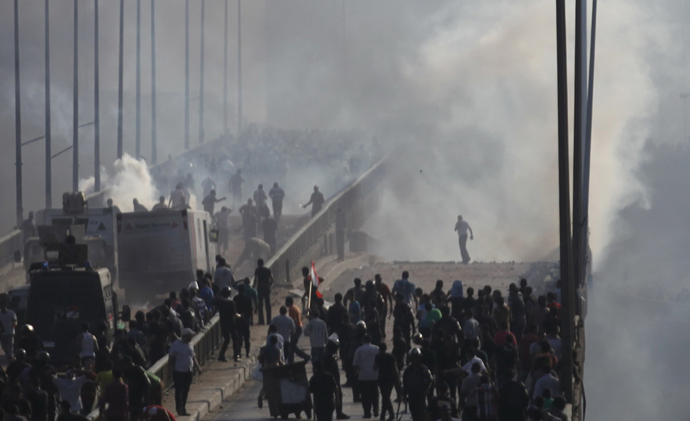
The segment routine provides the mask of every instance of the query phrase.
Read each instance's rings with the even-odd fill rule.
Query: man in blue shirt
[[[392,292],[393,294],[400,293],[403,297],[405,301],[408,305],[411,304],[413,298],[415,302],[415,308],[419,305],[416,297],[414,293],[416,288],[414,284],[409,281],[409,272],[405,270],[402,274],[402,279],[395,281]]]

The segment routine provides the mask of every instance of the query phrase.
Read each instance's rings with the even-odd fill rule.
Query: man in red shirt
[[[546,297],[547,301],[547,305],[548,309],[556,307],[559,311],[561,307],[561,304],[556,301],[556,294],[552,292],[548,292]]]
[[[538,328],[535,322],[528,325],[524,334],[520,341],[519,348],[519,354],[520,368],[519,377],[521,381],[525,381],[531,368],[532,361],[531,360],[530,348],[532,344],[538,341]]]
[[[512,337],[512,342],[510,343],[516,344],[515,336],[510,332],[508,327],[504,321],[498,323],[499,329],[494,335],[494,342],[497,347],[499,347],[505,344],[508,337]]]
[[[105,414],[108,421],[128,421],[129,417],[129,408],[128,387],[122,380],[122,373],[120,369],[113,369],[112,373],[114,381],[106,386],[103,399],[100,403],[100,413]],[[109,407],[106,409],[106,404]]]

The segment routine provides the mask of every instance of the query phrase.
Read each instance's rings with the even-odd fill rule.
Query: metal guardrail
[[[220,328],[219,316],[215,315],[205,327],[205,331],[200,332],[195,335],[191,342],[194,348],[196,357],[202,366],[209,358],[211,353],[218,347],[222,340],[222,336]],[[164,393],[173,385],[172,372],[168,366],[169,358],[167,354],[147,370],[161,379]],[[100,409],[96,409],[88,414],[87,418],[92,421],[100,419]]]
[[[336,212],[339,207],[345,212],[349,229],[360,228],[375,209],[378,202],[378,195],[374,190],[386,173],[386,156],[325,204],[323,209],[318,213],[303,227],[270,259],[266,263],[273,273],[274,277],[277,281],[291,279],[294,271],[296,280],[301,277],[300,268],[306,265],[312,260],[320,255],[321,239],[324,234],[328,233],[335,221]]]
[[[20,230],[13,230],[12,232],[0,238],[0,265],[4,265],[14,261],[14,256],[16,251],[20,251],[20,253],[23,253],[22,234]]]
[[[192,340],[192,344],[194,347],[196,357],[201,365],[205,364],[211,354],[218,346],[222,342],[222,337],[219,320],[219,316],[215,315],[205,327],[206,330],[196,334]],[[168,365],[169,357],[166,355],[148,369],[162,380],[164,386],[164,390],[173,385],[172,372]]]
[[[298,271],[305,261],[315,258],[320,251],[320,240],[324,234],[328,233],[335,221],[335,211],[339,208],[346,212],[349,228],[359,228],[375,210],[378,196],[375,189],[384,177],[386,169],[386,156],[377,163],[346,188],[329,200],[321,211],[316,215],[287,242],[266,264],[273,272],[276,279],[286,279],[288,266],[290,271]],[[208,360],[210,355],[221,343],[222,337],[218,315],[215,315],[205,327],[205,331],[197,334],[192,341],[197,359],[202,366]],[[173,385],[172,373],[168,365],[169,360],[167,354],[148,369],[163,381],[164,391]],[[99,411],[95,410],[87,416],[91,420],[99,419]]]

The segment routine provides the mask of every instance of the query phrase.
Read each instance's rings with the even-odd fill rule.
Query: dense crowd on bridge
[[[219,195],[233,195],[233,206],[236,210],[246,199],[241,194],[243,181],[252,187],[268,180],[278,180],[292,191],[308,180],[318,180],[329,190],[337,191],[366,170],[382,153],[381,146],[376,138],[362,144],[363,134],[355,131],[321,130],[294,130],[280,129],[270,126],[248,125],[241,137],[218,144],[217,149],[210,152],[200,152],[174,159],[170,155],[168,160],[152,169],[152,177],[158,191],[163,194],[176,189],[180,183],[201,201],[213,188]],[[237,170],[241,170],[242,182],[236,176]],[[186,205],[190,205],[190,197],[188,193]],[[198,189],[200,180],[203,191]]]
[[[355,278],[353,287],[334,296],[335,302],[328,306],[314,287],[308,267],[303,269],[305,289],[301,307],[288,295],[275,318],[271,315],[270,296],[274,280],[271,271],[259,259],[254,278],[236,279],[225,259],[218,255],[215,273],[200,272],[188,288],[170,292],[169,297],[147,313],[138,310],[128,325],[116,330],[110,346],[105,320],[92,327],[84,324],[82,334],[74,338],[75,356],[71,365],[55,368],[32,327],[25,325],[14,334],[16,318],[0,296],[0,324],[13,327],[0,333],[3,350],[13,359],[0,374],[0,416],[14,420],[73,420],[97,407],[111,420],[154,418],[163,421],[175,416],[161,406],[161,380],[147,370],[167,354],[174,382],[177,415],[186,415],[186,401],[194,372],[200,370],[191,341],[195,334],[204,330],[213,314],[218,314],[223,340],[217,360],[239,360],[252,355],[250,329],[253,324],[268,325],[265,346],[260,347],[259,360],[263,368],[293,363],[296,357],[310,361],[314,371],[309,383],[317,420],[350,418],[342,412],[343,388],[351,386],[354,402],[361,402],[364,418],[394,419],[404,404],[415,421],[459,418],[466,420],[567,420],[558,374],[562,355],[558,294],[551,292],[537,296],[524,278],[504,292],[487,286],[476,291],[455,280],[448,291],[441,280],[431,292],[415,287],[406,271],[390,288],[378,274],[366,282]],[[297,345],[301,335],[309,336],[310,352],[305,352]],[[263,406],[263,390],[257,402]],[[394,408],[393,391],[399,404]]]
[[[565,403],[558,376],[562,354],[558,295],[553,291],[537,297],[524,278],[504,292],[487,286],[477,291],[470,287],[464,289],[461,281],[454,281],[450,290],[445,290],[443,281],[438,281],[434,290],[426,292],[412,284],[406,271],[402,276],[390,289],[378,274],[366,282],[355,279],[353,288],[335,295],[335,303],[325,309],[323,299],[314,296],[308,323],[303,324],[299,310],[288,296],[280,315],[272,320],[266,345],[263,349],[263,365],[267,366],[293,362],[300,333],[309,336],[314,374],[310,381],[317,419],[322,420],[348,418],[342,411],[342,387],[352,387],[354,401],[362,403],[364,418],[394,419],[400,409],[394,411],[390,393],[395,389],[398,402],[405,402],[414,421],[461,418],[467,420],[566,420]],[[386,336],[386,322],[392,318],[392,337]],[[273,342],[281,350],[277,353],[270,349]],[[305,270],[305,286],[312,281]],[[341,386],[341,370],[347,381]]]

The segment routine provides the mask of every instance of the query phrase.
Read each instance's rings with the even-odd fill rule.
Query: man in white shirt
[[[173,380],[175,387],[175,398],[177,411],[178,415],[183,416],[189,415],[186,410],[186,403],[195,368],[201,373],[201,368],[195,356],[194,348],[191,341],[196,332],[186,327],[182,332],[182,338],[174,342],[171,346],[169,352],[169,367],[171,368]]]
[[[468,361],[463,367],[462,365],[462,369],[469,374],[471,372],[471,368],[474,363],[478,363],[481,368],[481,373],[486,373],[488,372],[484,363],[480,358],[476,356],[476,351],[471,347],[467,347],[466,352],[466,356]]]
[[[67,400],[70,404],[70,412],[77,414],[82,410],[81,389],[83,385],[87,380],[83,374],[78,377],[75,377],[75,371],[68,371],[64,377],[57,377],[54,373],[52,378],[53,383],[58,390],[61,400]]]
[[[304,329],[304,335],[310,338],[311,352],[311,357],[314,364],[320,363],[328,340],[328,328],[325,322],[319,318],[319,311],[315,309],[310,312],[310,321]]]
[[[379,415],[378,382],[378,369],[374,368],[376,356],[379,352],[378,346],[372,345],[370,335],[365,335],[363,339],[363,345],[356,349],[354,356],[353,366],[357,367],[359,374],[358,379],[360,388],[364,418],[370,418],[372,414],[371,411],[373,405],[373,414],[376,419]]]
[[[0,301],[0,344],[6,356],[10,360],[12,360],[14,342],[15,330],[17,323],[17,317],[15,313],[7,308],[7,301],[4,299]]]
[[[221,253],[227,253],[229,245],[229,240],[231,224],[229,219],[232,211],[224,205],[220,212],[216,213],[215,216],[219,233],[218,244],[220,254]]]
[[[168,207],[172,209],[183,209],[186,203],[186,197],[183,183],[178,183],[175,190],[171,191]]]
[[[283,344],[285,355],[289,356],[292,350],[291,347],[292,345],[290,340],[292,336],[296,329],[296,327],[293,319],[287,315],[287,309],[285,306],[281,306],[279,310],[279,315],[274,317],[269,323],[277,328],[277,332],[283,339]]]
[[[548,388],[551,389],[552,395],[556,396],[560,395],[560,383],[558,378],[553,375],[551,369],[550,365],[546,364],[542,370],[544,374],[536,381],[532,398],[534,399],[542,395],[544,390]]]
[[[471,259],[467,250],[466,246],[469,230],[470,236],[470,240],[473,240],[473,233],[472,229],[468,223],[464,221],[462,215],[458,215],[457,222],[454,230],[457,231],[459,238],[459,245],[461,253],[463,263],[467,265]]]
[[[282,363],[285,363],[285,350],[284,339],[282,335],[278,333],[277,326],[273,324],[269,325],[268,334],[266,342],[266,346],[271,345],[271,337],[275,336],[277,341],[275,345],[280,351],[280,359]]]

